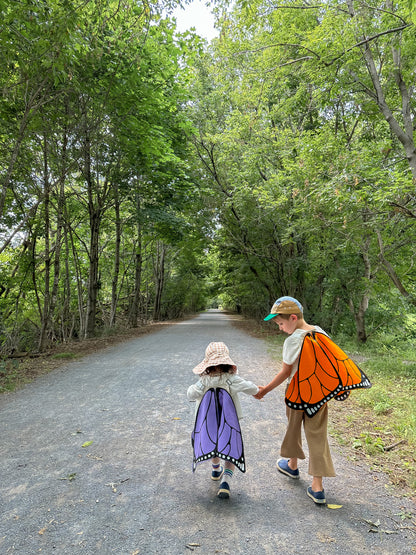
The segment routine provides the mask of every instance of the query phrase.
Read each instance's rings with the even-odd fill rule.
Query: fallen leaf
[[[93,442],[94,441],[88,441],[83,444],[82,445],[83,448],[90,446]]]
[[[75,479],[76,475],[76,473],[71,473],[69,474],[65,477],[64,478],[60,478],[60,480],[66,480],[71,481]]]
[[[372,533],[377,533],[392,534],[397,534],[397,531],[388,530],[380,529],[369,529],[369,532]]]
[[[39,530],[38,534],[41,535],[43,535],[47,529],[47,528],[50,524],[54,522],[54,519],[50,520],[46,526]]]
[[[331,509],[338,509],[343,507],[343,505],[331,504],[327,504],[327,507]]]
[[[182,418],[178,417],[173,417],[172,420],[179,420]],[[189,545],[191,545],[190,543]]]
[[[372,522],[371,520],[363,519],[363,521],[372,526],[379,527],[380,525],[380,520],[375,521],[377,522]]]

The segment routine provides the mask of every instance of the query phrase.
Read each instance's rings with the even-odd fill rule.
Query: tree
[[[0,301],[5,329],[3,339],[8,348],[22,348],[22,328],[32,338],[24,344],[33,346],[36,336],[40,350],[47,348],[49,341],[94,335],[97,327],[122,321],[133,289],[135,302],[131,323],[137,323],[140,309],[146,310],[154,294],[150,260],[158,242],[172,243],[182,236],[181,209],[187,204],[191,185],[184,159],[188,153],[183,137],[189,127],[183,108],[187,100],[185,87],[188,71],[181,61],[196,39],[175,38],[173,23],[160,15],[161,6],[129,0],[89,0],[76,8],[69,2],[40,2],[35,11],[32,2],[25,0],[18,3],[0,6],[4,20],[9,26],[0,39],[0,46],[7,64],[2,84],[4,93],[0,107],[0,115],[5,123],[0,139],[4,163],[1,169],[2,258],[13,262],[2,273],[5,286],[0,291]],[[134,289],[130,281],[132,269],[135,276]],[[143,257],[142,249],[149,249],[149,256]],[[163,290],[161,286],[157,298],[160,303]],[[158,314],[166,313],[160,304]]]
[[[367,335],[364,316],[377,286],[380,273],[388,264],[380,264],[380,234],[388,240],[379,224],[397,210],[411,212],[412,179],[408,169],[413,173],[412,90],[409,84],[412,67],[414,43],[404,5],[380,7],[361,3],[331,4],[323,6],[272,6],[264,2],[250,3],[240,2],[224,20],[220,40],[213,44],[212,69],[200,69],[201,90],[195,118],[200,130],[194,141],[203,166],[222,196],[218,203],[220,230],[218,237],[220,251],[230,250],[230,264],[239,267],[239,258],[250,257],[251,285],[261,283],[266,294],[265,298],[289,292],[303,300],[316,299],[310,306],[313,313],[326,310],[329,325],[337,320],[328,308],[335,307],[340,311],[342,305],[353,313],[359,341],[366,341]],[[397,241],[397,247],[406,250],[411,233],[404,242]],[[369,52],[379,72],[373,75]],[[233,274],[234,290],[241,288]],[[328,289],[328,283],[340,285]]]

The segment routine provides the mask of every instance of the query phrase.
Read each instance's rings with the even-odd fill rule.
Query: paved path
[[[275,391],[260,402],[251,397],[240,396],[245,416],[242,425],[248,469],[246,475],[237,471],[233,479],[231,500],[221,500],[216,497],[217,485],[209,479],[209,465],[202,465],[192,474],[190,436],[193,420],[193,405],[186,400],[186,389],[195,380],[191,369],[203,358],[205,347],[210,341],[221,340],[227,343],[242,375],[258,383],[266,383],[274,373],[264,341],[250,337],[233,326],[228,316],[217,312],[207,312],[197,317],[123,343],[64,366],[16,392],[0,396],[0,492],[1,498],[0,553],[36,554],[184,554],[194,551],[199,554],[369,554],[415,554],[416,538],[411,520],[401,518],[407,513],[416,514],[416,506],[409,501],[390,496],[384,477],[347,461],[334,444],[333,451],[338,477],[325,481],[328,503],[343,505],[337,510],[316,506],[304,493],[309,482],[305,461],[301,467],[301,479],[295,483],[274,470],[279,446],[285,427],[283,391]]]

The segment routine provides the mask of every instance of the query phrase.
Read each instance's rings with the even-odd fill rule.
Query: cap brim
[[[269,314],[265,319],[264,317],[264,321],[267,321],[272,319],[277,316],[279,315],[277,314]]]

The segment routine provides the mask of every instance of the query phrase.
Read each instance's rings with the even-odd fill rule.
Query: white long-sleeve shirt
[[[196,405],[195,412],[197,412],[201,399],[207,390],[211,388],[223,388],[229,392],[233,400],[236,410],[238,418],[242,418],[242,414],[241,405],[237,395],[240,393],[244,393],[248,395],[254,395],[260,390],[253,382],[246,380],[235,374],[227,373],[221,373],[223,374],[212,376],[209,375],[201,376],[197,382],[189,387],[187,391],[187,397],[189,401],[196,401]]]

